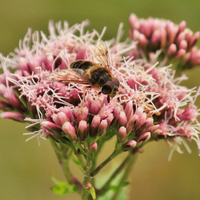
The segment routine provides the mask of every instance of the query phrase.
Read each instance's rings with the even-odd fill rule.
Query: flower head
[[[197,65],[200,65],[200,51],[195,45],[199,38],[199,32],[194,33],[186,27],[186,23],[184,20],[177,25],[173,23],[173,22],[169,20],[159,19],[155,19],[150,17],[146,19],[139,19],[135,14],[131,14],[129,19],[130,29],[130,36],[133,40],[138,41],[138,49],[143,49],[144,53],[150,60],[154,59],[155,54],[158,50],[162,49],[162,53],[160,56],[162,60],[164,56],[165,63],[171,64],[175,59],[177,67],[176,68],[180,70],[187,69],[191,68]],[[139,54],[134,51],[133,54],[137,56]]]
[[[154,64],[143,59],[134,59],[130,56],[141,48],[151,53],[160,48],[165,49],[164,54],[169,57],[173,55],[178,59],[182,57],[181,64],[189,52],[194,51],[193,47],[199,35],[193,33],[185,28],[184,22],[177,26],[168,21],[150,19],[146,20],[140,20],[132,14],[129,21],[131,26],[131,38],[138,41],[138,45],[134,42],[119,42],[119,35],[116,40],[105,41],[109,54],[109,63],[113,76],[119,80],[120,84],[118,93],[108,101],[107,95],[99,93],[97,89],[92,87],[86,88],[84,84],[77,82],[64,83],[50,80],[43,78],[49,76],[52,72],[65,69],[69,70],[70,63],[80,59],[95,62],[93,55],[97,38],[101,41],[104,31],[100,34],[96,31],[83,33],[88,21],[69,27],[66,21],[63,27],[59,21],[55,27],[51,21],[49,27],[50,34],[48,38],[42,31],[39,39],[39,31],[32,34],[30,30],[13,54],[8,57],[1,57],[1,65],[4,71],[0,78],[0,94],[2,98],[0,105],[5,112],[0,116],[21,121],[25,120],[34,123],[30,126],[36,135],[43,134],[57,142],[74,145],[78,142],[85,144],[88,138],[91,139],[88,147],[96,151],[101,140],[107,140],[113,136],[117,135],[117,142],[124,151],[143,146],[147,141],[165,139],[169,140],[180,137],[190,140],[194,139],[199,147],[199,124],[196,119],[199,113],[194,103],[199,91],[194,95],[197,91],[178,85],[186,76],[175,78],[172,69],[168,66],[164,67],[160,64]],[[173,51],[173,45],[177,46]],[[185,53],[179,53],[184,49]],[[14,73],[10,73],[11,68]],[[169,39],[166,34],[170,35]]]

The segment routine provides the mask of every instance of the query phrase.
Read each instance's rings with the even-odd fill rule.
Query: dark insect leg
[[[110,103],[110,97],[111,96],[107,95],[107,102]]]

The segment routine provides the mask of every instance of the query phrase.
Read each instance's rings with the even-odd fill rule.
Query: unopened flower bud
[[[114,116],[115,120],[118,120],[119,118],[120,113],[122,109],[121,108],[120,106],[116,106],[113,111]]]
[[[87,138],[88,134],[88,129],[87,122],[83,120],[82,119],[79,123],[78,128],[78,134],[81,139],[81,140],[85,140]]]
[[[59,133],[59,135],[62,131],[61,127],[52,122],[46,120],[44,121],[43,121],[40,123],[41,125],[42,126],[50,132],[53,133]]]
[[[64,108],[60,109],[60,111],[64,112],[70,121],[70,122],[74,122],[75,119],[73,114],[71,108],[67,107],[62,107]]]
[[[108,126],[110,126],[111,122],[113,121],[114,117],[112,113],[110,113],[106,119],[107,119]]]
[[[80,108],[76,107],[74,110],[74,115],[76,118],[76,119],[78,122],[82,120],[86,120],[87,118],[88,112],[88,108],[86,107]]]
[[[176,53],[177,49],[176,45],[173,43],[171,44],[170,45],[168,49],[167,54],[170,56],[174,55]]]
[[[71,141],[76,140],[77,140],[76,130],[75,130],[74,126],[72,126],[70,122],[65,122],[62,127],[62,129],[64,132],[67,138],[71,140]]]
[[[121,111],[119,117],[119,125],[122,126],[126,126],[127,124],[127,119],[126,115],[124,111]]]
[[[136,147],[137,143],[135,140],[130,140],[130,141],[123,145],[123,151],[127,151],[135,147]]]
[[[97,134],[98,136],[102,136],[106,133],[107,127],[108,125],[107,120],[102,120],[98,128],[98,133]]]
[[[25,109],[23,105],[17,97],[16,97],[14,92],[12,88],[11,87],[7,87],[5,92],[4,97],[11,105],[19,111],[24,111]]]
[[[184,49],[179,49],[176,56],[178,58],[182,57],[186,54],[186,50]]]
[[[118,141],[122,143],[125,141],[126,137],[126,128],[123,126],[121,126],[118,131]]]
[[[90,133],[91,138],[92,137],[96,136],[98,132],[98,128],[100,124],[100,119],[101,119],[99,115],[95,115],[92,120],[91,124]]]
[[[58,125],[62,127],[63,124],[67,121],[69,121],[69,119],[64,112],[60,112],[56,114],[54,114],[53,113],[52,118],[54,122]]]
[[[132,117],[133,113],[133,105],[132,101],[130,101],[126,104],[125,108],[125,112],[128,120]]]
[[[179,44],[179,49],[182,49],[187,50],[188,47],[187,42],[186,40],[182,40]]]
[[[95,143],[94,143],[90,146],[90,150],[93,150],[91,151],[96,152],[98,147],[98,145],[96,141]]]
[[[101,102],[98,100],[94,100],[91,102],[90,109],[90,113],[95,114],[97,114],[100,109],[102,106]]]
[[[1,113],[0,117],[1,116],[3,118],[11,119],[16,121],[20,121],[23,122],[25,118],[26,117],[22,114],[17,112],[11,111],[7,111],[9,112],[5,112]]]
[[[183,32],[185,30],[186,26],[186,22],[184,20],[180,22],[178,26],[179,27],[178,32]]]
[[[200,34],[199,30],[198,32],[194,33],[194,34],[191,38],[189,42],[189,46],[192,47],[196,44],[199,38]]]

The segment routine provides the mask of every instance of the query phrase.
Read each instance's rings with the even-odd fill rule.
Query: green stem
[[[83,200],[87,200],[88,196],[88,183],[90,183],[90,172],[92,163],[91,160],[91,152],[89,151],[87,155],[86,165],[86,169],[83,183],[82,199]]]
[[[120,148],[120,150],[116,148],[112,154],[102,163],[94,170],[91,174],[92,177],[96,175],[101,169],[113,159],[122,152]]]
[[[68,183],[73,184],[75,184],[77,189],[77,191],[80,195],[82,189],[82,185],[79,180],[74,177],[71,172],[69,168],[69,160],[71,156],[72,152],[71,150],[67,156],[67,153],[69,149],[66,145],[60,145],[60,149],[58,146],[55,141],[54,141],[50,139],[51,143],[53,147],[57,157],[59,161],[59,163],[62,169],[66,179],[67,179]]]
[[[129,162],[125,170],[124,174],[119,182],[120,185],[123,181],[124,181],[126,180],[130,173],[132,169],[134,164],[135,164],[136,158],[137,157],[136,154],[138,150],[137,148],[135,149],[133,149],[129,154]],[[112,200],[116,200],[119,194],[120,190],[119,191],[115,193],[112,199]]]
[[[114,179],[117,177],[124,168],[128,162],[130,158],[130,153],[124,160],[121,164],[114,172],[109,179],[101,189],[99,190],[98,195],[103,195],[108,190],[109,186],[113,180]]]

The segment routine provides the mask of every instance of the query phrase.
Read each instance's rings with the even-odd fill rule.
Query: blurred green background
[[[34,30],[41,30],[48,34],[48,23],[51,18],[56,22],[60,20],[67,20],[71,26],[88,18],[91,23],[89,30],[95,29],[101,31],[105,25],[107,29],[104,39],[110,39],[115,37],[120,22],[123,22],[125,31],[124,38],[128,37],[128,18],[130,14],[134,12],[138,17],[146,18],[150,16],[155,17],[169,19],[177,23],[185,20],[189,28],[195,32],[200,30],[200,5],[199,0],[167,0],[169,1],[161,0],[142,0],[138,1],[134,0],[103,0],[99,1],[85,0],[80,1],[75,0],[1,0],[0,17],[0,51],[4,56],[13,51],[19,44],[19,39],[22,39],[30,26]],[[1,133],[0,146],[0,199],[5,200],[26,200],[47,199],[49,200],[80,199],[78,195],[74,194],[66,196],[57,196],[53,194],[49,188],[53,185],[50,179],[50,174],[52,174],[60,180],[64,180],[63,176],[53,151],[48,141],[41,141],[41,146],[39,147],[36,138],[26,143],[25,140],[28,137],[21,134],[26,132],[24,128],[26,124],[20,124],[10,120],[0,120]],[[192,154],[188,154],[184,148],[185,153],[181,155],[175,152],[170,162],[167,161],[170,150],[166,143],[162,142],[154,142],[145,146],[144,153],[140,155],[132,172],[131,177],[132,181],[129,195],[129,199],[140,200],[200,200],[199,188],[200,184],[200,158],[197,154],[196,144],[192,142],[190,145],[193,151]],[[190,80],[184,83],[189,87],[200,86],[199,69],[195,69],[191,72],[186,72]],[[103,154],[107,154],[111,151],[108,147],[104,149],[100,160],[103,160]],[[117,163],[121,161],[123,155],[117,158]],[[200,101],[197,101],[198,106],[200,107]],[[75,172],[81,176],[80,171]]]

